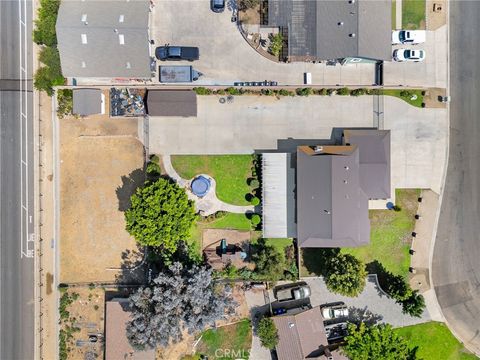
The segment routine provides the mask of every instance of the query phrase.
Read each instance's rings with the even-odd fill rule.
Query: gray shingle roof
[[[73,89],[73,113],[79,115],[86,116],[101,113],[101,89],[86,89]]]
[[[288,27],[289,39],[289,56],[312,56],[322,60],[356,57],[379,60],[391,60],[391,0],[269,0],[268,19],[270,26],[277,26]]]
[[[369,199],[387,199],[391,197],[391,180],[390,147],[390,130],[344,130],[344,142],[357,145],[360,153],[360,184],[363,190]]]
[[[124,0],[111,1],[107,0],[63,0],[60,6],[56,26],[57,36],[63,74],[67,77],[105,77],[147,78],[151,76],[150,65],[148,27],[149,19],[149,2],[145,0],[128,1]]]
[[[279,360],[287,360],[311,358],[317,358],[322,355],[321,346],[327,346],[328,344],[320,308],[316,307],[295,315],[289,315],[277,316],[273,318],[279,337],[279,341],[276,347],[277,355]]]
[[[359,152],[357,147],[346,147],[336,154],[325,152],[314,154],[307,154],[300,147],[297,153],[297,239],[300,247],[351,247],[360,246],[368,243],[370,239],[370,225],[368,215],[368,199],[360,186],[359,163]],[[333,149],[341,147],[330,147]]]

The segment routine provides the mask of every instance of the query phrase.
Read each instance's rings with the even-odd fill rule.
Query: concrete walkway
[[[205,174],[198,174],[208,178],[211,182],[211,186],[207,194],[201,198],[193,194],[190,190],[191,179],[189,180],[183,179],[175,170],[171,162],[171,157],[168,155],[163,155],[162,158],[163,167],[168,176],[175,180],[179,186],[185,188],[187,193],[188,198],[195,202],[196,209],[204,216],[207,216],[215,213],[219,211],[224,211],[234,213],[241,213],[254,212],[254,206],[237,206],[226,203],[218,199],[216,195],[216,183],[215,179]]]
[[[395,28],[398,29],[402,29],[402,0],[396,0],[395,4],[396,8],[396,21]]]

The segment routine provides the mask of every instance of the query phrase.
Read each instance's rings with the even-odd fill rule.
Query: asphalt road
[[[31,41],[32,11],[31,1],[19,0],[0,0],[0,269],[0,359],[5,360],[19,359],[24,360],[33,359],[34,339],[34,311],[33,298],[34,294],[33,263],[34,226],[33,209],[34,196],[33,191],[33,98],[31,89],[32,51]]]
[[[450,67],[451,96],[449,164],[433,259],[433,282],[440,306],[450,328],[469,348],[480,354],[480,140],[480,67],[478,63],[480,56],[479,38],[480,34],[480,1],[451,1]]]

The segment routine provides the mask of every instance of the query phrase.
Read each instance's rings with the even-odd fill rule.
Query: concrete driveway
[[[427,31],[426,43],[417,45],[397,45],[393,47],[394,49],[401,48],[424,49],[426,53],[425,61],[417,63],[407,62],[384,62],[384,85],[389,86],[429,87],[447,88],[447,51],[448,47],[447,36],[447,26],[445,25],[434,31]]]
[[[205,75],[195,83],[200,84],[229,85],[236,81],[256,81],[273,80],[281,84],[299,85],[303,83],[303,72],[312,72],[312,83],[328,85],[372,85],[374,81],[374,64],[369,64],[326,66],[325,64],[299,63],[286,64],[273,62],[256,52],[245,40],[238,29],[236,23],[231,22],[231,12],[226,9],[224,13],[217,14],[210,11],[210,0],[156,0],[152,16],[152,34],[157,46],[168,43],[172,45],[197,46],[200,50],[200,60],[193,63],[187,63]]]
[[[232,103],[219,104],[219,96],[198,96],[198,114],[196,118],[164,117],[152,117],[149,121],[149,149],[151,153],[166,154],[243,154],[261,150],[276,150],[280,139],[330,139],[333,128],[354,127],[375,127],[377,115],[373,96],[350,97],[338,96],[283,97],[279,99],[266,96],[237,96]],[[383,129],[391,129],[392,185],[398,188],[430,188],[439,194],[446,157],[448,125],[446,109],[424,109],[413,107],[401,100],[390,96],[384,96]]]

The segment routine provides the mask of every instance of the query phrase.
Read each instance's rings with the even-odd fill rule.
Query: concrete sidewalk
[[[54,124],[52,120],[52,99],[42,92],[40,95],[39,114],[40,119],[39,123],[40,143],[40,213],[39,221],[40,223],[39,244],[39,259],[41,271],[41,281],[40,295],[42,299],[40,307],[40,359],[56,359],[58,350],[57,340],[58,336],[57,294],[57,289],[58,279],[55,266],[56,262],[54,229],[55,225],[54,212],[54,202],[55,198],[54,185]]]
[[[416,237],[414,237],[411,248],[414,252],[411,258],[411,266],[415,272],[410,278],[410,284],[413,289],[418,290],[424,296],[428,311],[432,319],[436,321],[445,321],[438,304],[434,291],[431,285],[430,260],[433,250],[433,245],[435,233],[436,221],[436,217],[439,204],[439,195],[431,190],[422,190],[421,195],[422,201],[419,206],[417,213],[420,217],[416,222],[414,230]]]

